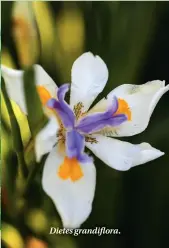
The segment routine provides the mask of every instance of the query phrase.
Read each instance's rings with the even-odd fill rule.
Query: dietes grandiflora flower
[[[121,171],[125,171],[131,168],[155,159],[165,154],[147,143],[133,144],[115,139],[119,137],[130,136],[140,133],[146,129],[153,111],[156,105],[164,93],[169,90],[169,85],[165,86],[165,82],[158,80],[153,81],[140,85],[125,84],[118,87],[113,90],[104,98],[92,108],[89,110],[91,105],[98,95],[103,91],[108,79],[108,70],[106,65],[100,57],[88,52],[81,55],[73,64],[71,74],[71,84],[65,84],[58,88],[51,78],[47,74],[39,65],[35,65],[36,81],[36,85],[45,111],[49,116],[49,123],[37,134],[35,142],[36,157],[38,162],[44,154],[49,153],[44,166],[42,180],[43,189],[53,201],[61,217],[64,227],[75,228],[80,226],[88,217],[92,209],[92,204],[94,196],[96,183],[96,171],[93,159],[89,154],[85,153],[85,146],[96,156],[106,164],[115,169]],[[24,97],[22,77],[23,72],[10,69],[2,66],[2,74],[5,80],[7,87],[9,96],[16,102],[25,113],[27,113]],[[70,90],[70,105],[65,100],[65,94]]]

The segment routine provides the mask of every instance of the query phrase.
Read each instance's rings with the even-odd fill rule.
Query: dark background
[[[95,235],[81,235],[77,237],[54,236],[48,236],[46,231],[37,230],[26,223],[25,218],[21,214],[19,222],[10,216],[8,204],[2,199],[2,222],[10,224],[19,231],[24,241],[29,237],[35,237],[48,243],[48,247],[55,248],[74,247],[84,248],[88,247],[140,248],[160,248],[169,246],[169,122],[169,92],[160,101],[153,114],[149,125],[145,132],[133,137],[123,139],[132,143],[147,142],[153,146],[165,152],[165,156],[141,166],[132,169],[126,172],[115,171],[96,159],[97,177],[96,192],[91,215],[81,228],[92,228],[104,226],[108,228],[119,228],[121,235],[103,235],[99,237]],[[90,51],[102,57],[109,69],[109,81],[104,91],[104,95],[117,85],[128,83],[141,84],[156,79],[169,81],[169,2],[45,2],[51,11],[57,31],[57,20],[62,14],[65,9],[69,12],[73,11],[81,13],[84,26],[84,40],[81,48],[76,50],[76,44],[80,38],[77,32],[74,46],[69,49],[62,46],[62,37],[60,37],[61,49],[56,44],[52,47],[48,47],[48,57],[45,61],[45,52],[41,44],[41,36],[37,27],[40,51],[36,63],[40,63],[59,85],[70,79],[70,70],[72,62],[80,51]],[[22,66],[12,34],[13,23],[11,15],[14,2],[2,2],[2,30],[1,34],[2,44],[2,52],[5,47],[13,59],[16,68],[21,68]],[[31,185],[33,189],[26,199],[27,205],[24,216],[32,209],[42,209],[41,201],[44,196],[37,178],[37,184]],[[46,206],[43,205],[49,226],[52,226],[53,220],[59,220],[56,210],[50,207],[46,214]],[[11,170],[10,161],[12,152],[10,148],[4,159],[5,176]],[[65,58],[64,62],[55,61],[54,53],[61,53]],[[2,176],[2,188],[8,191],[7,187],[11,187],[12,181],[6,184],[6,178]],[[11,133],[2,115],[2,132]],[[38,192],[41,196],[41,200],[36,201]],[[74,24],[69,27],[71,30],[77,21],[75,17]],[[67,44],[72,37],[67,35]],[[10,195],[6,192],[5,195],[9,201]],[[35,244],[32,248],[41,247]],[[15,244],[14,248],[21,248]]]

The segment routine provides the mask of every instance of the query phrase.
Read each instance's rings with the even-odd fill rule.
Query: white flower
[[[39,161],[44,154],[49,153],[44,166],[42,181],[43,189],[52,199],[62,219],[64,227],[79,227],[87,218],[91,212],[95,189],[96,181],[96,170],[92,158],[87,155],[84,151],[84,145],[88,148],[100,159],[109,166],[117,170],[124,171],[162,156],[164,153],[154,148],[147,143],[143,143],[134,145],[127,142],[123,142],[107,136],[117,137],[134,135],[144,131],[148,124],[152,113],[157,103],[164,93],[169,90],[169,85],[165,86],[165,82],[158,80],[141,85],[131,85],[127,84],[119,86],[111,92],[95,106],[88,111],[92,103],[105,87],[108,77],[108,70],[105,64],[101,58],[89,52],[79,57],[74,63],[72,69],[72,77],[70,101],[70,106],[64,101],[64,97],[70,86],[65,84],[58,89],[52,80],[44,71],[40,66],[35,65],[37,87],[41,87],[39,91],[42,102],[46,108],[52,109],[51,113],[55,113],[50,119],[49,123],[43,128],[37,136],[35,143],[37,160]],[[19,104],[22,110],[26,112],[26,108],[23,95],[22,76],[22,72],[12,70],[2,67],[2,74],[6,82],[9,94],[12,99]]]

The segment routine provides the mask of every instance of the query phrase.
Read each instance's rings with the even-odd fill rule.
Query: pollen
[[[60,165],[58,173],[59,177],[64,180],[69,179],[69,178],[74,182],[78,180],[83,177],[83,173],[79,163],[78,162],[76,158],[71,158],[65,157],[63,163]]]
[[[125,114],[127,117],[128,121],[131,121],[131,111],[127,102],[123,99],[118,98],[118,108],[115,114],[115,115],[120,114]]]
[[[73,110],[77,120],[79,119],[82,114],[82,110],[84,106],[82,102],[78,102],[74,107],[74,109]]]
[[[41,101],[44,106],[48,101],[49,100],[51,99],[51,95],[50,95],[49,91],[42,86],[37,86],[37,90]]]

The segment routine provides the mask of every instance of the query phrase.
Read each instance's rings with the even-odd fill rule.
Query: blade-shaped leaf
[[[44,127],[48,120],[44,113],[40,99],[38,93],[36,89],[35,82],[35,73],[33,68],[29,68],[25,70],[24,75],[24,89],[26,102],[28,114],[28,120],[30,129],[33,136],[35,137],[39,130]]]
[[[13,147],[17,155],[18,161],[19,163],[24,177],[26,177],[28,173],[24,158],[24,154],[23,152],[24,148],[23,145],[20,131],[20,127],[19,126],[13,110],[12,107],[11,103],[8,96],[5,85],[4,79],[2,77],[1,84],[2,91],[4,98],[8,110],[11,126],[11,132],[13,144]]]

